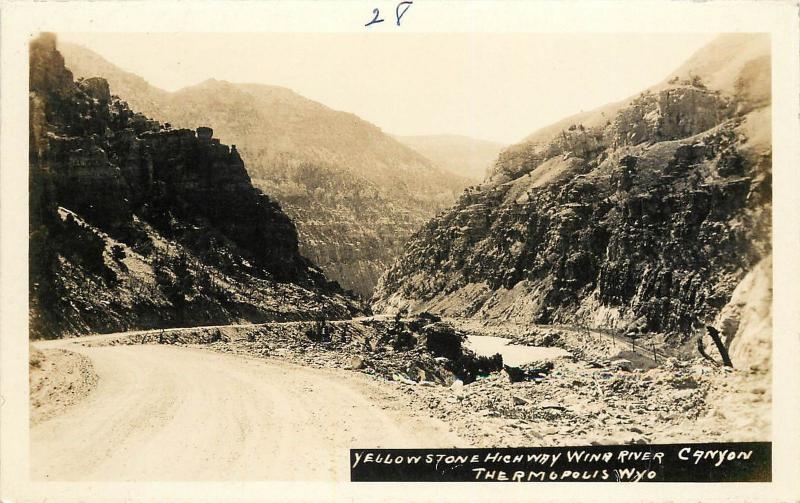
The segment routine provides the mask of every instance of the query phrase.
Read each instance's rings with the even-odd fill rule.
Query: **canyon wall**
[[[769,96],[769,72],[753,72],[752,63],[737,61],[739,72],[724,81],[732,85],[717,89],[709,87],[721,71],[672,78],[620,105],[609,106],[536,135],[502,153],[485,183],[464,193],[454,207],[433,219],[410,240],[405,253],[381,279],[373,299],[377,311],[426,310],[445,315],[532,324],[575,324],[659,333],[675,343],[687,342],[707,324],[721,324],[720,314],[731,301],[735,289],[755,269],[771,285],[771,217],[771,148]],[[771,292],[762,281],[747,280],[758,287],[771,298]],[[763,48],[762,37],[742,35]],[[728,337],[735,337],[735,324],[728,323]],[[752,61],[763,61],[763,54],[757,53]]]
[[[112,93],[129,102],[133,108],[174,126],[188,128],[211,123],[220,139],[237,145],[254,185],[272,196],[297,225],[301,252],[344,287],[368,299],[381,273],[400,255],[404,241],[427,220],[454,202],[456,197],[473,180],[446,171],[370,123],[350,113],[334,110],[283,87],[260,84],[241,84],[211,79],[170,93],[150,85],[140,77],[122,70],[86,48],[62,43],[68,69],[85,78],[102,77],[108,80]]]
[[[335,283],[328,281],[320,270],[299,253],[297,229],[277,203],[254,187],[236,147],[221,144],[210,127],[173,129],[132,110],[125,102],[111,95],[107,81],[100,78],[74,80],[65,66],[53,35],[43,34],[30,45],[30,232],[31,334],[46,337],[98,331],[280,319],[299,319],[317,316],[348,317],[360,309]]]

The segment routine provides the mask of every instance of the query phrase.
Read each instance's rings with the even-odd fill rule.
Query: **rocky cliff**
[[[254,184],[274,197],[297,224],[301,252],[319,265],[328,276],[368,298],[379,276],[399,254],[403,242],[428,219],[454,202],[458,193],[471,183],[469,179],[445,171],[420,154],[353,114],[333,110],[285,88],[258,84],[237,84],[213,79],[170,93],[151,86],[138,76],[124,71],[83,47],[63,43],[61,48],[71,72],[87,78],[98,76],[108,80],[112,92],[129,102],[133,108],[177,127],[192,127],[210,122],[221,140],[236,144]]]
[[[720,324],[736,288],[755,268],[761,276],[770,274],[771,238],[771,156],[769,90],[769,44],[766,36],[725,36],[696,55],[690,63],[658,85],[621,104],[613,104],[538,133],[502,153],[486,183],[466,191],[454,207],[435,218],[411,238],[404,254],[381,279],[374,295],[375,310],[429,310],[446,315],[542,324],[578,324],[664,334],[667,340],[685,342],[704,324]],[[748,47],[747,58],[716,58],[720,51]],[[726,324],[725,331],[732,340],[739,329],[737,319]],[[748,280],[771,295],[762,281]]]
[[[236,147],[228,147],[214,137],[212,128],[172,129],[130,109],[126,103],[111,95],[107,81],[97,78],[74,81],[51,35],[45,33],[30,44],[30,291],[32,335],[50,337],[83,332],[280,319],[298,319],[318,316],[349,317],[359,307],[298,251],[298,236],[294,225],[278,204],[254,187]]]

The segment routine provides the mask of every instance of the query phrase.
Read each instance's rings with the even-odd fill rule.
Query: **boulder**
[[[365,363],[364,359],[359,356],[352,356],[350,359],[349,363],[349,367],[354,370],[359,370],[364,368],[365,367]]]
[[[445,357],[452,360],[458,359],[462,353],[462,344],[465,338],[463,334],[457,332],[451,324],[444,322],[437,322],[425,326],[422,330],[424,338],[419,341],[424,344],[427,350],[436,357]]]
[[[543,361],[541,362],[534,362],[516,367],[505,365],[504,364],[503,369],[508,380],[513,383],[543,378],[552,371],[554,367],[553,361]]]
[[[197,136],[198,140],[210,142],[213,138],[213,129],[205,126],[201,126],[196,129]]]
[[[81,81],[80,86],[85,93],[102,104],[108,104],[111,99],[111,95],[108,82],[105,79],[97,77],[92,77]]]
[[[630,360],[624,359],[612,360],[611,365],[612,367],[628,372],[633,372],[633,365]]]

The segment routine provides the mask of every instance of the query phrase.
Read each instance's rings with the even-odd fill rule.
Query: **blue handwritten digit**
[[[374,8],[373,11],[374,16],[373,20],[366,24],[365,25],[365,26],[369,26],[373,24],[382,22],[384,21],[383,19],[379,19],[379,8]]]
[[[396,10],[396,20],[397,26],[400,26],[401,19],[403,16],[413,3],[413,1],[402,1],[397,5]],[[401,7],[403,8],[401,13]]]

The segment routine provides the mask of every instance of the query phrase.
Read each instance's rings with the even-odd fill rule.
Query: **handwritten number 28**
[[[400,26],[402,17],[410,7],[413,3],[413,1],[401,1],[396,7],[396,22],[397,26]],[[373,9],[374,18],[364,26],[369,26],[373,24],[384,22],[384,19],[380,18],[380,13],[378,8]]]

